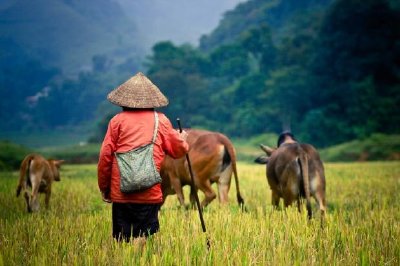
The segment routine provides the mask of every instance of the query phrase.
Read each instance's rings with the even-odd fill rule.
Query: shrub
[[[14,170],[19,169],[20,164],[23,159],[27,154],[31,152],[28,148],[8,141],[0,141],[0,171],[10,170]]]

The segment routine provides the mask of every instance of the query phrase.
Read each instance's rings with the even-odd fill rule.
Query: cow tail
[[[25,188],[27,183],[30,183],[29,174],[30,165],[33,158],[33,157],[34,156],[30,155],[26,157],[25,157],[21,164],[20,171],[19,182],[17,187],[16,194],[17,198],[19,196],[22,189],[23,188]]]
[[[299,157],[298,163],[299,163],[301,175],[303,180],[304,189],[306,201],[306,205],[308,217],[310,220],[312,217],[312,212],[310,198],[310,186],[309,177],[308,160],[307,153],[306,155],[303,151]]]
[[[239,185],[239,180],[237,172],[236,159],[236,154],[233,146],[232,143],[225,139],[224,144],[225,148],[227,151],[230,157],[231,157],[232,169],[234,175],[236,188],[237,195],[237,199],[239,206],[244,207],[244,200],[242,196],[241,195]]]

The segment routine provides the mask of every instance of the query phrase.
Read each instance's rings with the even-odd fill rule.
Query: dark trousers
[[[147,204],[125,203],[112,203],[112,215],[113,237],[119,241],[123,240],[129,243],[130,237],[147,237],[159,231],[158,213],[162,204]]]

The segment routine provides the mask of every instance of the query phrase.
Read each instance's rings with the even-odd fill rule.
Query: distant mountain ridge
[[[112,55],[116,59],[127,54],[139,54],[142,48],[137,41],[135,24],[127,18],[117,2],[110,0],[37,0],[33,1],[16,0],[3,3],[0,7],[0,39],[1,50],[11,52],[15,48],[9,45],[14,43],[28,56],[50,66],[57,67],[68,73],[75,73],[90,66],[93,55],[100,54]]]
[[[200,48],[207,51],[211,50],[219,45],[233,42],[239,37],[241,33],[253,27],[257,27],[262,24],[265,24],[274,29],[275,35],[279,35],[293,15],[299,12],[303,12],[307,10],[315,9],[328,6],[334,0],[251,0],[238,4],[234,9],[227,11],[217,27],[209,34],[202,36],[200,43]]]
[[[65,75],[76,74],[83,70],[90,70],[92,57],[96,55],[105,55],[116,64],[128,58],[137,58],[137,64],[147,54],[156,42],[167,40],[179,43],[187,42],[196,45],[201,36],[208,33],[217,26],[226,11],[231,9],[244,0],[220,0],[216,2],[212,0],[196,1],[176,0],[172,1],[156,0],[38,0],[31,1],[20,0],[2,0],[0,4],[0,49],[5,53],[0,55],[0,66],[11,61],[17,63],[33,59],[47,66],[59,68]]]
[[[236,5],[246,0],[203,0],[199,1],[177,0],[115,0],[119,2],[127,16],[133,20],[138,27],[138,31],[141,35],[140,38],[142,43],[148,48],[157,42],[168,40],[178,44],[186,43],[190,43],[197,46],[199,40],[201,36],[210,32],[216,27],[226,11],[233,9]]]

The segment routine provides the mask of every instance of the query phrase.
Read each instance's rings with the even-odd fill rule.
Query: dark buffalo
[[[308,215],[309,219],[312,217],[312,213],[310,200],[310,196],[313,196],[319,205],[322,220],[326,211],[325,188],[325,181],[324,166],[316,149],[311,145],[297,142],[293,135],[289,132],[285,132],[280,135],[277,148],[273,149],[267,146],[261,145],[261,148],[268,156],[261,156],[254,161],[263,164],[267,164],[267,180],[272,192],[272,204],[277,207],[281,198],[283,198],[285,207],[291,205],[293,201],[297,201],[298,208],[300,212],[300,202],[301,198],[305,198]]]

